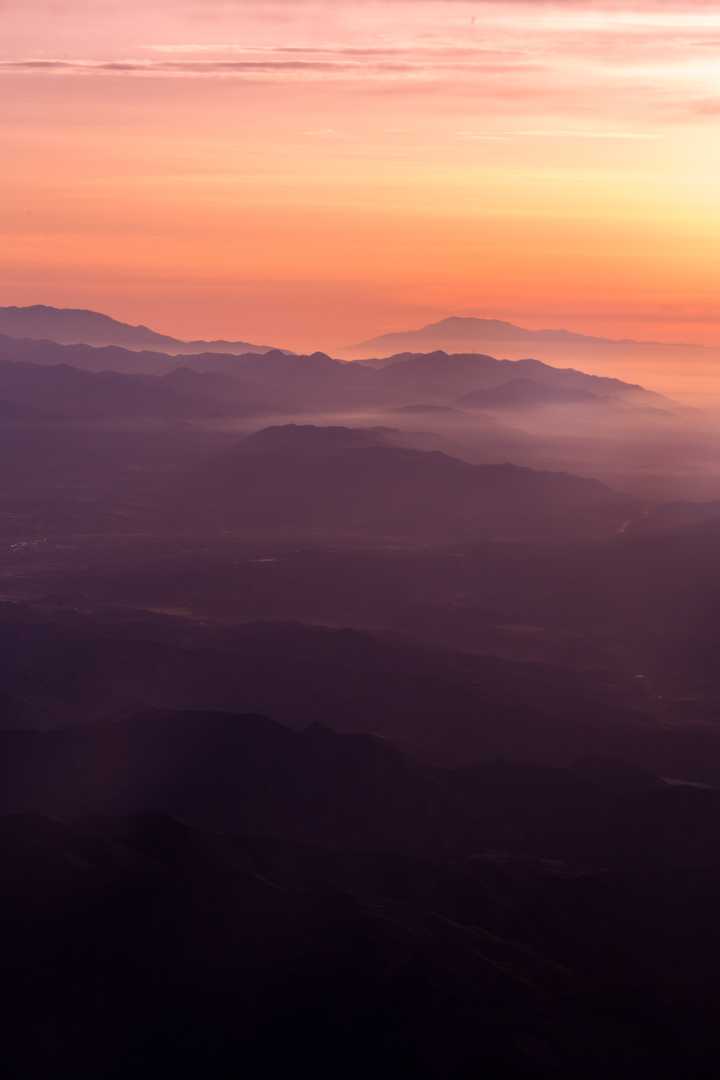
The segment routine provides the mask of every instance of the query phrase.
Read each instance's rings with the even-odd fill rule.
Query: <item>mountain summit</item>
[[[0,307],[0,334],[15,338],[46,340],[62,344],[84,344],[96,346],[117,346],[129,349],[150,349],[172,354],[194,354],[204,352],[215,352],[244,354],[270,352],[272,347],[237,341],[185,341],[159,333],[143,325],[131,325],[116,320],[104,314],[89,310],[58,308],[41,305],[24,307]]]
[[[662,343],[624,339],[612,339],[568,331],[564,329],[528,329],[505,321],[473,317],[452,316],[418,329],[387,334],[350,346],[345,352],[359,356],[382,356],[405,351],[419,352],[433,349],[454,350],[467,349],[473,346],[482,352],[488,344],[522,345],[528,348],[536,344],[614,347],[692,348],[686,345],[669,346]]]
[[[580,368],[588,372],[653,384],[657,390],[675,396],[681,387],[694,395],[717,368],[717,352],[713,348],[694,344],[608,338],[573,332],[565,329],[530,329],[500,320],[452,316],[419,328],[386,334],[349,346],[339,353],[347,359],[360,360],[366,363],[382,364],[385,358],[401,353],[424,353],[442,351],[452,354],[478,353],[518,361],[531,357],[558,367]],[[679,370],[684,373],[682,379],[677,378]]]

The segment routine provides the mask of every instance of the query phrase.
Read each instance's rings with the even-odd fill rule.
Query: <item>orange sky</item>
[[[613,335],[720,343],[720,4],[699,2],[466,2],[462,0],[29,0],[0,3],[0,146],[0,302],[93,307],[182,336],[234,337],[301,348],[334,348],[381,332],[413,326],[450,314],[472,313]]]

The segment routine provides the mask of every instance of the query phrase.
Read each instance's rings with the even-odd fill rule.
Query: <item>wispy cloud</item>
[[[217,55],[218,47],[191,45],[150,46],[151,51],[162,54],[163,58],[91,59],[69,59],[49,57],[22,57],[0,60],[0,72],[42,72],[62,74],[82,74],[123,73],[145,75],[272,75],[284,77],[312,76],[346,78],[415,75],[445,77],[461,73],[481,76],[504,75],[537,71],[540,65],[520,54],[490,49],[452,48],[361,48],[339,47],[308,48],[297,46],[275,47],[225,47],[222,55]]]
[[[574,139],[636,141],[654,141],[663,137],[659,132],[646,132],[627,130],[606,130],[591,128],[574,130],[560,129],[514,130],[489,133],[485,132],[460,131],[456,132],[457,138],[472,141],[502,142],[517,138],[530,139]]]
[[[10,61],[0,61],[0,70],[8,72],[55,72],[59,74],[85,74],[122,73],[146,75],[197,75],[234,74],[238,75],[277,74],[317,74],[328,75],[348,73],[358,69],[358,65],[322,60],[225,60],[179,61],[157,62],[133,60],[123,61],[101,61],[22,58]],[[390,71],[412,70],[407,64],[376,64],[373,70]]]
[[[588,128],[580,130],[547,129],[543,130],[524,130],[511,133],[514,137],[553,139],[582,139],[605,140],[628,140],[633,141],[656,140],[662,137],[659,132],[644,132],[621,130],[607,130]]]

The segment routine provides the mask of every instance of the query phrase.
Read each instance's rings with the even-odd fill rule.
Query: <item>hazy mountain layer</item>
[[[269,346],[254,345],[243,341],[184,341],[159,333],[147,327],[130,325],[116,320],[104,314],[82,309],[61,309],[40,305],[24,307],[0,307],[0,334],[16,338],[47,340],[64,344],[85,344],[97,346],[118,346],[129,349],[153,349],[175,354],[214,351],[228,353],[265,352],[271,350]]]
[[[533,343],[543,343],[554,345],[623,346],[656,347],[662,343],[621,339],[612,339],[572,332],[562,329],[527,329],[505,321],[472,317],[461,317],[453,316],[425,326],[419,329],[386,334],[352,346],[348,351],[372,355],[443,348],[449,343],[470,342],[490,342],[527,345]],[[685,349],[693,346],[679,345],[676,347]]]
[[[647,383],[666,393],[699,402],[707,395],[717,400],[717,349],[690,344],[608,339],[561,330],[530,330],[503,321],[470,317],[450,317],[417,329],[388,334],[339,350],[341,355],[354,359],[385,358],[404,352],[416,353],[443,350],[450,353],[479,353],[515,359],[534,357],[550,363]],[[370,361],[382,367],[383,359]]]
[[[254,408],[290,412],[414,405],[418,402],[453,407],[469,394],[532,383],[545,388],[547,403],[579,402],[585,394],[592,400],[656,407],[670,407],[669,401],[637,385],[558,368],[532,360],[511,362],[480,355],[448,355],[444,353],[399,356],[381,367],[345,363],[320,353],[300,357],[273,350],[262,355],[251,353],[238,356],[209,353],[189,355],[180,360],[163,352],[134,351],[116,347],[99,348],[0,337],[0,396],[12,401],[14,383],[33,378],[39,394],[43,392],[42,372],[25,373],[12,365],[31,365],[35,368],[61,367],[96,375],[165,376],[185,398],[212,399],[227,413],[249,401]],[[61,375],[45,375],[51,394],[60,393],[55,412],[72,407],[62,395]],[[145,383],[145,396],[150,397],[152,384]]]

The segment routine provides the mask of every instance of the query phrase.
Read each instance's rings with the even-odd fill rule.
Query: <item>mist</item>
[[[5,986],[0,1066],[9,1080],[284,1080],[306,1072],[315,1080],[692,1080],[717,1074],[720,874],[720,318],[717,302],[720,12],[703,0],[408,0],[8,2],[2,14],[0,224],[0,946]]]

